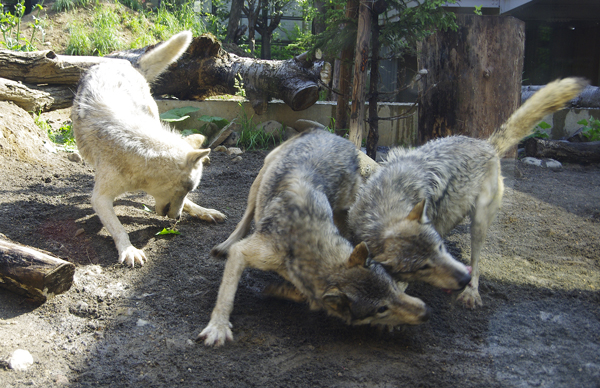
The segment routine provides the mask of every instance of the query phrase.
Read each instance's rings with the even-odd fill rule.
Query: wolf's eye
[[[382,313],[383,313],[388,310],[388,307],[386,306],[382,306],[377,309],[377,313],[381,314]]]
[[[426,264],[424,265],[417,270],[426,270],[430,268],[430,265]]]

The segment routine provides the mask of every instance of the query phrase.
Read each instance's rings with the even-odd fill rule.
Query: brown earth
[[[432,309],[432,319],[425,324],[389,332],[370,327],[350,327],[304,305],[265,298],[260,291],[277,275],[246,269],[237,292],[232,319],[235,341],[221,348],[208,348],[193,340],[209,321],[225,263],[208,255],[211,248],[226,239],[243,214],[250,186],[267,152],[246,152],[241,162],[233,163],[228,155],[214,151],[199,188],[190,195],[195,202],[226,212],[230,218],[222,224],[208,224],[185,215],[176,227],[182,235],[162,238],[154,234],[173,223],[143,209],[153,207],[153,198],[140,193],[124,195],[114,205],[135,246],[144,249],[150,260],[143,268],[130,269],[117,264],[117,249],[90,206],[93,172],[89,166],[68,160],[65,152],[44,156],[44,163],[22,161],[7,155],[1,156],[0,187],[0,232],[17,242],[44,249],[77,265],[73,288],[40,306],[0,288],[0,360],[6,360],[16,348],[27,349],[36,363],[23,373],[0,367],[1,387],[48,386],[163,387],[227,386],[494,387],[597,387],[600,380],[600,167],[569,165],[559,172],[523,165],[510,159],[502,162],[507,189],[498,219],[492,225],[483,253],[481,289],[484,307],[470,311],[452,303],[452,297],[427,285],[413,284],[406,291],[423,299]],[[468,223],[462,223],[446,240],[451,252],[460,259],[469,257]],[[59,111],[52,119],[58,125],[62,119]]]

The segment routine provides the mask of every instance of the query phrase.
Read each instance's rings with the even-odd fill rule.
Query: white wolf
[[[187,31],[178,34],[143,55],[134,66],[122,61],[106,62],[91,67],[81,78],[71,114],[74,133],[80,153],[95,169],[95,184],[91,200],[94,209],[114,240],[119,253],[119,262],[132,266],[145,264],[146,257],[143,251],[133,247],[125,230],[114,212],[113,203],[116,196],[128,191],[145,191],[155,198],[157,215],[179,218],[182,210],[194,216],[210,221],[220,221],[226,218],[220,211],[200,207],[185,197],[198,186],[202,175],[203,159],[209,155],[211,149],[198,149],[205,140],[203,135],[193,135],[184,139],[160,121],[157,106],[150,92],[149,82],[154,79],[183,54],[191,42],[192,34]]]

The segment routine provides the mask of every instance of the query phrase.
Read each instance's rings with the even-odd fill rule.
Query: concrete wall
[[[222,117],[230,121],[236,119],[239,124],[244,120],[251,120],[254,125],[270,120],[274,120],[291,127],[297,119],[306,119],[316,121],[327,127],[335,116],[336,102],[318,102],[304,111],[294,111],[281,101],[274,101],[269,103],[265,114],[259,116],[255,115],[250,103],[230,100],[185,101],[175,100],[157,100],[160,113],[173,109],[190,106],[198,108],[197,112],[191,113],[189,118],[182,122],[172,123],[175,127],[181,130],[186,129],[198,129],[206,123],[196,119],[203,115]],[[380,136],[379,145],[385,146],[402,145],[411,146],[416,144],[417,136],[417,116],[416,112],[407,119],[397,120],[383,120],[379,122],[379,132]],[[408,111],[413,104],[395,103],[379,103],[378,108],[378,116],[383,117],[401,116]],[[367,138],[365,133],[363,138]]]
[[[550,139],[557,140],[567,138],[583,126],[577,123],[578,121],[592,117],[600,120],[600,109],[563,109],[545,117],[543,120],[551,126],[549,129],[540,131],[547,133],[550,137]]]
[[[274,120],[288,126],[292,126],[297,119],[306,119],[316,121],[328,127],[335,114],[336,102],[318,102],[306,110],[300,111],[294,111],[281,101],[275,101],[269,103],[265,114],[257,116],[248,102],[228,100],[186,101],[174,100],[156,100],[161,113],[172,109],[193,106],[200,110],[191,114],[187,120],[172,124],[179,129],[198,129],[206,123],[196,119],[203,115],[216,116],[224,118],[230,121],[234,119],[239,123],[246,119],[256,125],[269,120]],[[406,119],[390,121],[384,120],[379,122],[380,139],[378,146],[393,146],[397,145],[410,146],[415,146],[417,141],[418,120],[417,113]],[[581,127],[576,121],[587,119],[591,116],[600,119],[600,109],[563,109],[543,119],[553,127],[542,131],[548,133],[551,139],[560,139],[570,136]],[[379,103],[378,108],[378,116],[383,117],[389,117],[403,115],[409,110],[412,104],[396,103]],[[365,133],[362,138],[367,138]]]

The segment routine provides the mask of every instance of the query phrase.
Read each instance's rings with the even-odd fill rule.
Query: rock
[[[74,163],[79,163],[83,160],[81,156],[78,152],[72,152],[68,154],[67,158],[71,161],[76,162]]]
[[[232,163],[237,163],[243,160],[241,156],[237,156],[232,159],[231,160]]]
[[[256,128],[258,130],[262,130],[264,133],[272,135],[276,141],[280,141],[284,132],[284,126],[280,123],[274,120],[270,120],[257,125]]]
[[[25,371],[29,366],[33,365],[34,360],[31,354],[26,350],[20,349],[16,349],[13,353],[9,359],[8,364],[9,368],[18,371]]]
[[[554,171],[558,171],[562,170],[562,164],[559,162],[553,159],[539,159],[532,157],[526,157],[521,160],[523,163],[539,167],[546,168],[547,168]]]
[[[287,140],[295,136],[300,133],[296,130],[297,129],[287,126],[286,125],[283,135],[283,139],[281,140]]]
[[[216,152],[228,152],[226,147],[222,145],[218,146],[213,150]]]
[[[238,147],[230,147],[226,149],[228,150],[227,151],[228,155],[239,155],[243,154],[243,151]]]
[[[228,147],[232,146],[236,146],[240,137],[239,133],[234,131],[234,132],[231,133],[224,142],[223,145],[227,146]]]
[[[234,131],[237,127],[237,125],[233,122],[231,122],[220,130],[210,139],[208,147],[213,148],[218,146],[225,142],[225,141]]]
[[[324,125],[318,122],[310,120],[299,119],[294,123],[294,127],[298,132],[302,132],[307,130],[309,129],[316,128],[325,129]]]
[[[83,301],[79,301],[73,305],[69,308],[70,313],[77,316],[81,317],[85,317],[89,315],[90,313],[90,309],[89,304]]]

